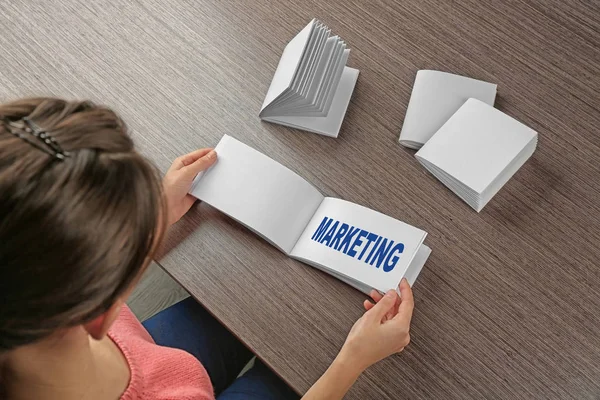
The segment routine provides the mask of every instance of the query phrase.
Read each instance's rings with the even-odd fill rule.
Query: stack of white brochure
[[[190,194],[228,215],[253,231],[291,257],[320,269],[330,274],[365,293],[374,288],[382,292],[396,288],[403,277],[413,284],[431,251],[423,242],[426,235],[424,231],[370,209],[342,200],[323,196],[317,189],[292,171],[252,148],[226,134],[215,148],[218,158],[214,165],[195,179]]]
[[[533,153],[537,145],[537,132],[489,105],[476,99],[469,99],[433,136],[416,154],[416,157],[423,166],[472,207],[479,212]]]
[[[496,94],[497,85],[490,83],[466,77],[438,71],[428,70],[421,70],[417,73],[400,135],[399,143],[409,148],[420,149],[431,137],[464,103],[469,98],[475,98],[493,106]]]
[[[288,43],[284,50],[263,104],[259,116],[263,120],[333,137],[337,137],[359,74],[358,70],[346,66],[350,50],[338,36],[333,36],[329,28],[314,18],[303,30]]]

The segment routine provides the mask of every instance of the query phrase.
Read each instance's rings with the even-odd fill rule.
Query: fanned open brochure
[[[259,115],[262,120],[333,137],[337,137],[359,74],[358,70],[346,66],[350,50],[339,36],[332,35],[330,29],[318,20],[314,19],[288,43],[284,50],[263,104]]]
[[[294,172],[256,150],[225,134],[215,149],[219,158],[212,167],[197,176],[190,191],[191,195],[207,203],[241,223],[291,257],[320,269],[365,293],[374,288],[382,292],[396,288],[404,276],[412,286],[431,251],[423,242],[426,236],[426,232],[378,212],[344,200],[324,196],[313,186]]]

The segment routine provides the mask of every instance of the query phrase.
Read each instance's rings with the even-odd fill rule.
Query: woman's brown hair
[[[156,169],[135,150],[124,123],[112,110],[87,102],[72,102],[50,98],[33,98],[0,105],[0,353],[44,338],[60,329],[88,322],[106,311],[135,280],[159,241],[163,228],[160,222],[163,209],[161,181]],[[53,151],[44,151],[44,145],[26,129],[28,121],[47,133],[67,155],[62,161]]]

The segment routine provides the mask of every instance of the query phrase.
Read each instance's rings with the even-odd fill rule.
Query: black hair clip
[[[12,134],[26,141],[35,147],[53,156],[61,161],[70,156],[70,153],[63,150],[53,137],[49,135],[47,131],[43,130],[28,117],[24,117],[22,120],[24,124],[24,131],[28,134],[34,137],[45,145],[45,146],[38,144],[31,140],[26,136],[19,132],[9,129]],[[15,125],[8,123],[13,127]]]

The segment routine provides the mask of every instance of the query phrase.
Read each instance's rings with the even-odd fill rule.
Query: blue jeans
[[[217,396],[219,400],[239,400],[244,399],[259,400],[299,399],[298,395],[261,362],[257,358],[253,367],[238,379],[237,376],[254,355],[199,304],[191,297],[166,309],[144,322],[143,324],[158,345],[181,349],[195,356],[206,369],[209,375]]]

